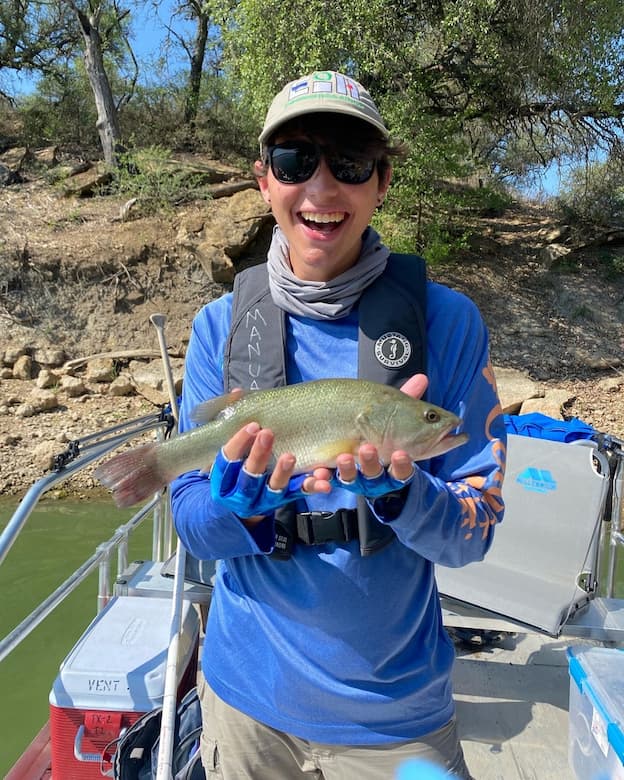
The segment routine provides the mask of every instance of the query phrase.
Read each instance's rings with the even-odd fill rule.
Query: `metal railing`
[[[98,613],[112,596],[112,559],[117,554],[116,577],[125,571],[128,565],[128,544],[132,534],[150,514],[153,518],[152,559],[158,561],[171,554],[172,526],[168,500],[164,494],[157,494],[115,531],[112,537],[98,545],[95,552],[8,634],[0,640],[0,662],[8,655],[57,607],[84,581],[97,569],[99,571],[97,601]],[[23,529],[41,497],[49,490],[83,470],[121,445],[153,429],[161,440],[170,426],[170,418],[162,413],[142,417],[72,442],[66,452],[57,457],[57,469],[36,482],[25,494],[0,536],[0,566]]]
[[[154,429],[159,440],[177,433],[178,403],[165,335],[166,316],[152,313],[150,320],[157,332],[169,402],[169,410],[135,419],[86,436],[71,443],[65,452],[55,458],[53,473],[36,482],[26,494],[0,536],[0,561],[1,565],[41,497],[50,489],[69,478],[122,445]],[[97,606],[98,613],[111,598],[111,559],[117,550],[117,578],[128,568],[128,542],[133,531],[151,514],[153,521],[152,544],[152,561],[161,561],[172,554],[174,538],[169,492],[158,493],[128,521],[117,529],[111,538],[98,546],[94,554],[86,561],[0,642],[0,661],[14,649],[97,568],[99,572]],[[173,586],[169,644],[167,657],[157,772],[157,780],[171,780],[173,747],[175,730],[178,646],[182,627],[182,611],[184,582],[185,550],[178,541],[175,577]]]

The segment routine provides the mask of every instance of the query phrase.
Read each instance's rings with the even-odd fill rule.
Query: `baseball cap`
[[[259,140],[261,147],[279,126],[291,119],[308,113],[331,112],[355,117],[372,125],[387,139],[389,134],[380,114],[368,91],[359,83],[350,77],[336,71],[318,71],[289,82],[274,98],[268,110]]]

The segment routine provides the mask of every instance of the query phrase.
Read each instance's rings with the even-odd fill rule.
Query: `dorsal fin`
[[[200,404],[194,408],[191,414],[191,420],[199,424],[204,424],[213,420],[227,409],[237,403],[244,395],[244,391],[240,388],[234,388],[231,392],[208,400]]]

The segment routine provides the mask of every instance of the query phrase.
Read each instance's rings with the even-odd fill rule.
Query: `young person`
[[[292,780],[299,777],[332,780],[388,780],[407,757],[432,761],[457,777],[470,778],[457,735],[451,680],[454,649],[443,626],[433,566],[460,566],[484,557],[503,512],[501,494],[505,457],[505,433],[489,357],[487,331],[474,304],[464,296],[432,281],[416,281],[422,265],[417,257],[391,255],[369,223],[388,191],[396,148],[371,97],[363,86],[341,73],[317,72],[287,84],[271,103],[262,132],[256,172],[262,195],[277,221],[266,263],[237,275],[234,292],[204,306],[194,320],[186,361],[179,429],[189,429],[193,407],[234,387],[257,388],[324,378],[365,376],[397,386],[461,416],[470,441],[448,453],[415,463],[401,450],[381,465],[375,446],[365,442],[356,455],[340,454],[335,473],[323,468],[296,479],[294,457],[285,453],[272,463],[273,432],[249,423],[226,442],[210,473],[188,472],[173,483],[172,496],[177,532],[192,556],[219,562],[206,631],[200,688],[203,707],[202,758],[208,777]]]

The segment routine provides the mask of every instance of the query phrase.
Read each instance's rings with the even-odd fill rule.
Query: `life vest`
[[[427,341],[426,336],[426,267],[423,259],[415,255],[390,254],[385,271],[363,291],[358,306],[358,377],[398,387],[414,374],[426,372]],[[245,389],[262,389],[287,385],[285,312],[274,304],[270,293],[267,266],[263,263],[240,272],[234,281],[231,327],[224,351],[223,379],[226,392],[238,386]],[[314,544],[329,541],[348,541],[359,538],[361,555],[368,555],[382,548],[395,538],[390,525],[380,523],[371,512],[364,498],[359,495],[357,510],[339,510],[335,512],[297,512],[294,502],[276,511],[276,557],[289,557],[294,543]]]

